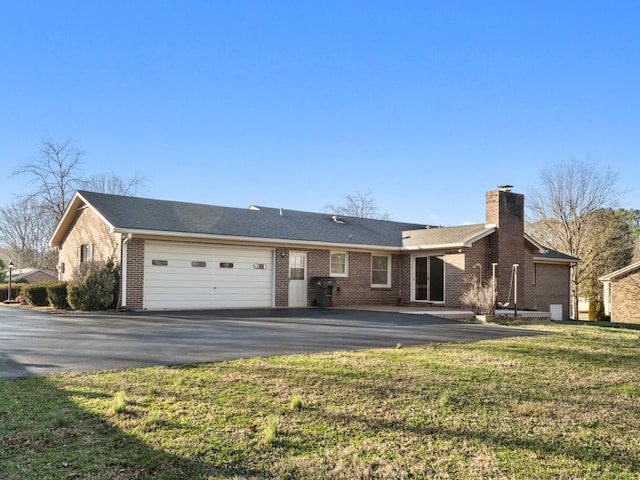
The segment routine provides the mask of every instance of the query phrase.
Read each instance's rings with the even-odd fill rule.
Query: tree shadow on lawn
[[[193,458],[180,457],[153,447],[110,424],[107,417],[98,416],[85,410],[76,404],[71,397],[77,392],[68,392],[57,387],[54,382],[44,377],[26,377],[30,374],[25,370],[25,378],[0,380],[0,478],[7,480],[51,478],[118,479],[139,478],[175,479],[196,478],[264,478],[270,476],[264,472],[246,469],[236,463],[231,463],[229,468],[222,468],[199,460],[195,454]],[[112,394],[88,394],[110,399]]]

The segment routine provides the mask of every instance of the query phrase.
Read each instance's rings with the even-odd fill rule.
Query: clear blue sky
[[[625,208],[640,208],[640,29],[640,1],[346,1],[211,1],[4,1],[0,13],[0,164],[6,173],[35,156],[42,137],[63,141],[70,136],[84,152],[84,174],[112,172],[125,178],[140,174],[149,180],[144,196],[239,207],[252,204],[322,212],[327,203],[342,203],[345,194],[370,191],[380,208],[395,220],[447,225],[484,222],[484,193],[505,182],[515,185],[515,191],[525,193],[536,183],[541,169],[561,161],[592,158],[620,174],[619,186],[627,191]],[[29,189],[19,177],[4,177],[0,205]]]

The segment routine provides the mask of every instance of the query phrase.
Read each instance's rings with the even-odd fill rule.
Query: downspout
[[[127,297],[127,273],[128,253],[128,249],[127,244],[132,238],[132,233],[128,233],[127,237],[126,237],[122,243],[122,260],[121,289],[121,304],[120,311],[126,311]]]

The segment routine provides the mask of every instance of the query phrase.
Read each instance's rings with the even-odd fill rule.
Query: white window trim
[[[82,244],[78,246],[77,254],[78,266],[82,265],[81,264],[93,261],[94,257],[94,245],[89,243],[85,244]],[[84,251],[86,255],[83,255],[83,251]]]
[[[391,288],[391,278],[392,260],[392,256],[388,255],[372,254],[371,257],[371,288]],[[388,259],[387,266],[387,284],[373,284],[373,257],[385,257]]]
[[[329,268],[330,276],[335,277],[348,277],[349,269],[349,255],[347,251],[339,251],[335,250],[337,251],[330,251],[329,266]],[[334,254],[344,254],[345,256],[345,272],[343,273],[335,273],[331,270],[332,266],[331,257]]]

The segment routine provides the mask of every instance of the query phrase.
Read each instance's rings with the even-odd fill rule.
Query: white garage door
[[[265,249],[206,246],[193,244],[166,242],[147,242],[145,248],[145,266],[143,303],[145,309],[188,309],[270,307],[273,305],[273,250]]]

